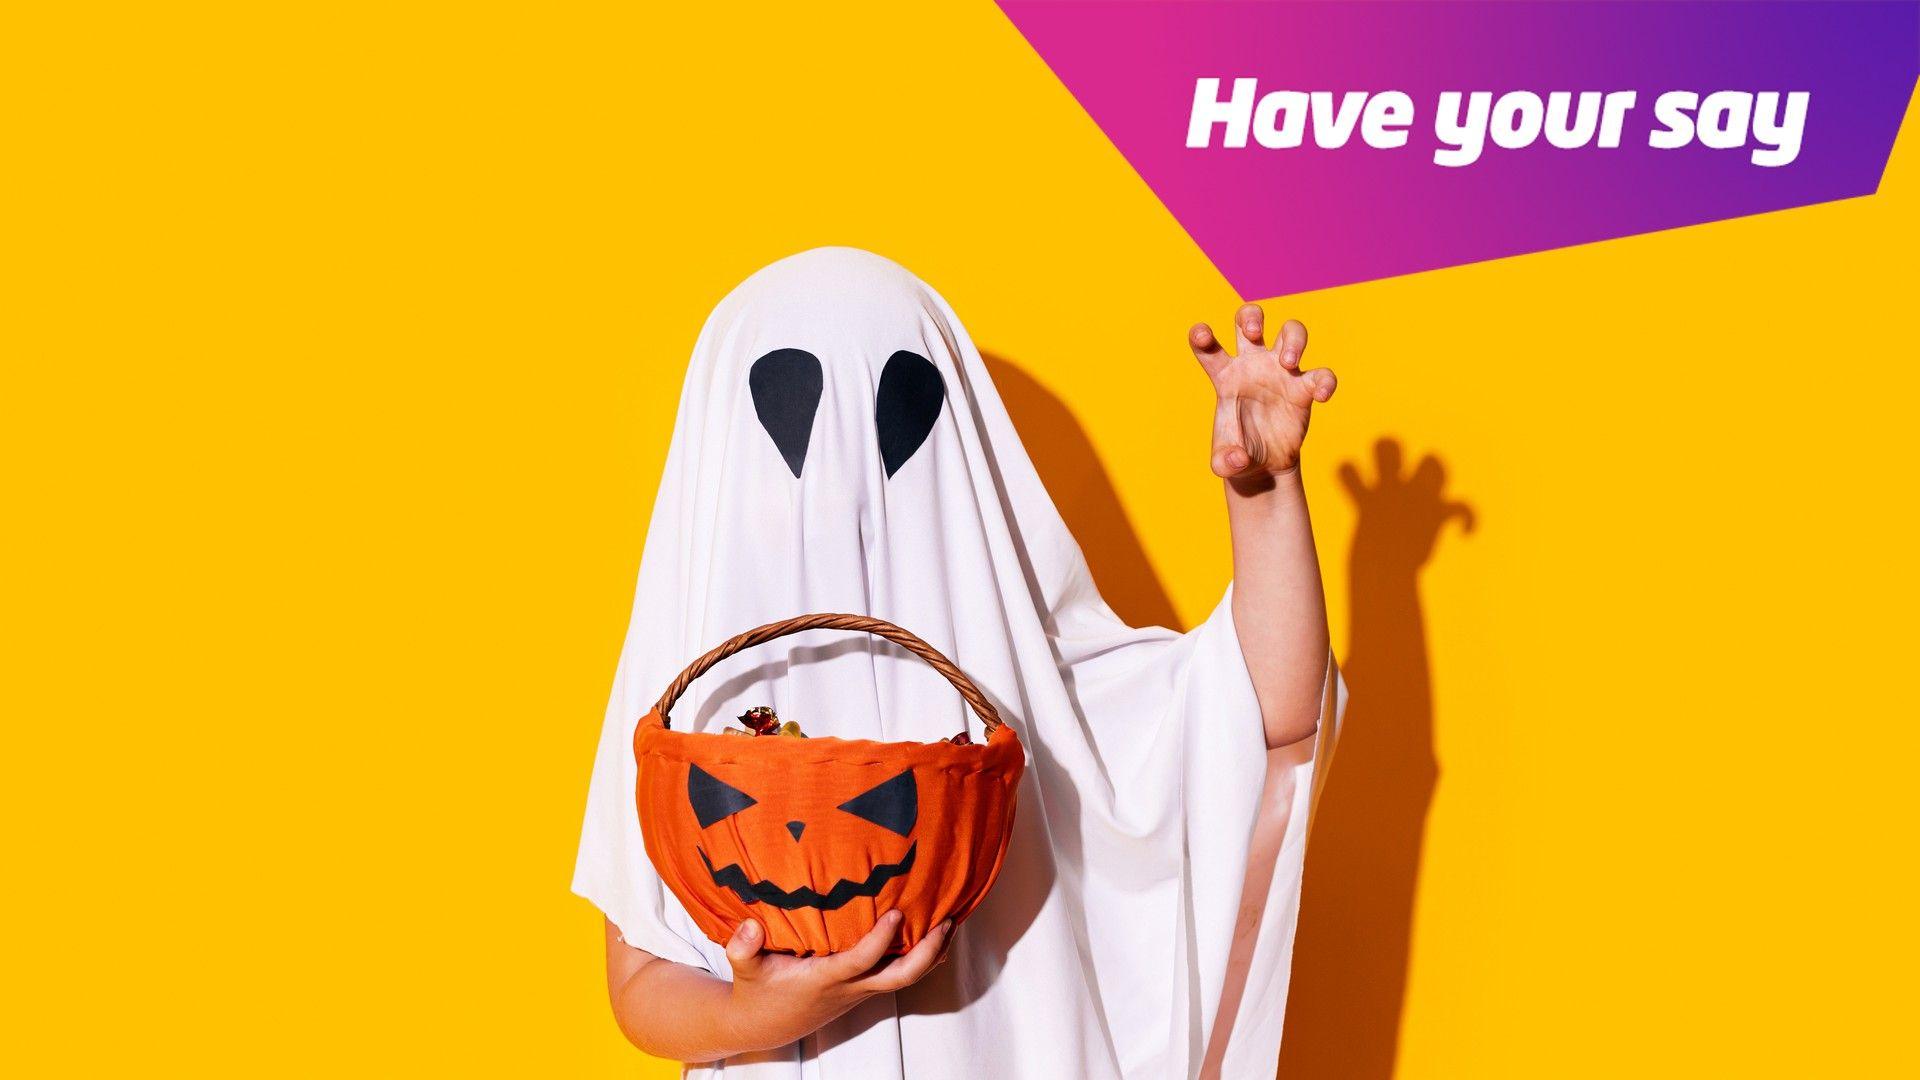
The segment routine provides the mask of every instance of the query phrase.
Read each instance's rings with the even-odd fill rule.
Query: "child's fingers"
[[[1205,323],[1198,323],[1191,328],[1188,335],[1188,342],[1195,358],[1211,378],[1223,368],[1228,359],[1227,355],[1210,326]]]
[[[851,981],[862,976],[879,963],[894,938],[902,919],[899,911],[889,911],[881,916],[874,926],[851,949],[822,958],[823,972],[839,982]]]
[[[1304,325],[1297,320],[1288,319],[1282,326],[1277,345],[1277,349],[1282,365],[1291,370],[1298,370],[1307,344],[1307,331]]]
[[[1332,397],[1337,387],[1337,379],[1331,369],[1315,369],[1304,373],[1302,377],[1310,390],[1314,401],[1324,403]]]
[[[1248,348],[1261,346],[1264,327],[1264,312],[1258,304],[1247,303],[1236,312],[1235,321],[1238,337],[1237,352],[1245,352]]]
[[[1238,399],[1217,396],[1211,435],[1210,467],[1216,475],[1226,479],[1237,476],[1251,464],[1252,458],[1241,422]]]
[[[952,920],[944,920],[910,950],[861,983],[861,989],[879,993],[895,991],[914,984],[927,974],[939,959],[952,930]]]

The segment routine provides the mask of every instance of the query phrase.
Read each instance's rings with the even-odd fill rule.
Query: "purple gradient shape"
[[[1262,3],[999,0],[1004,12],[1235,289],[1246,297],[1269,297],[1874,193],[1920,72],[1920,3]],[[1406,91],[1416,107],[1407,146],[1381,151],[1354,139],[1345,148],[1245,149],[1188,149],[1184,143],[1196,78],[1220,77],[1224,96],[1236,77],[1258,77],[1260,90]],[[1442,90],[1639,91],[1618,149],[1488,148],[1477,163],[1460,169],[1435,165],[1433,117]],[[1811,91],[1799,158],[1777,169],[1755,166],[1746,149],[1650,148],[1654,98],[1668,90]]]

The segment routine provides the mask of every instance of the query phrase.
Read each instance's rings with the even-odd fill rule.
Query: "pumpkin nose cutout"
[[[800,821],[791,821],[785,824],[787,829],[795,840],[799,840],[806,826],[804,822]]]

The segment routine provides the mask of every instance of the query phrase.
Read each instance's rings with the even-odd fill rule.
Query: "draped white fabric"
[[[732,1078],[1163,1078],[1197,1074],[1215,1032],[1225,986],[1234,1007],[1223,1059],[1228,1076],[1270,1072],[1279,1041],[1311,796],[1338,724],[1339,682],[1333,669],[1319,738],[1270,757],[1227,600],[1191,633],[1126,627],[1100,598],[1078,547],[1043,488],[973,344],[943,299],[904,269],[868,252],[832,247],[791,256],[754,274],[716,307],[695,345],[641,563],[634,610],[595,763],[573,889],[603,910],[632,946],[727,977],[725,953],[697,930],[645,858],[634,805],[633,725],[685,663],[728,636],[760,623],[816,610],[875,614],[921,635],[971,675],[1021,733],[1029,754],[1012,845],[996,888],[959,931],[948,962],[909,990],[873,999],[796,1045],[688,1072]],[[816,630],[737,654],[694,683],[674,713],[676,726],[712,731],[752,705],[770,705],[814,734],[894,740],[936,739],[978,722],[942,678],[910,655],[876,638]],[[1277,860],[1240,919],[1256,825]],[[925,372],[929,361],[945,397],[913,396],[909,368]],[[755,375],[755,362],[778,350],[800,350],[817,360],[816,382],[792,352]],[[1231,960],[1236,922],[1260,935]],[[900,452],[930,417],[932,427],[903,459]]]

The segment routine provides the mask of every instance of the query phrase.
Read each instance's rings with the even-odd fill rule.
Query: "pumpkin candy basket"
[[[657,871],[709,939],[724,944],[748,916],[762,922],[768,949],[805,956],[851,948],[890,908],[905,917],[890,952],[907,951],[943,919],[963,920],[981,901],[999,872],[1009,840],[1024,757],[1019,739],[973,682],[926,642],[890,622],[854,614],[811,614],[767,624],[733,637],[688,665],[635,728],[636,800],[645,848]],[[919,657],[950,682],[984,723],[985,744],[893,742],[833,738],[744,738],[671,730],[670,710],[691,682],[736,651],[813,628],[860,631],[886,638]]]

